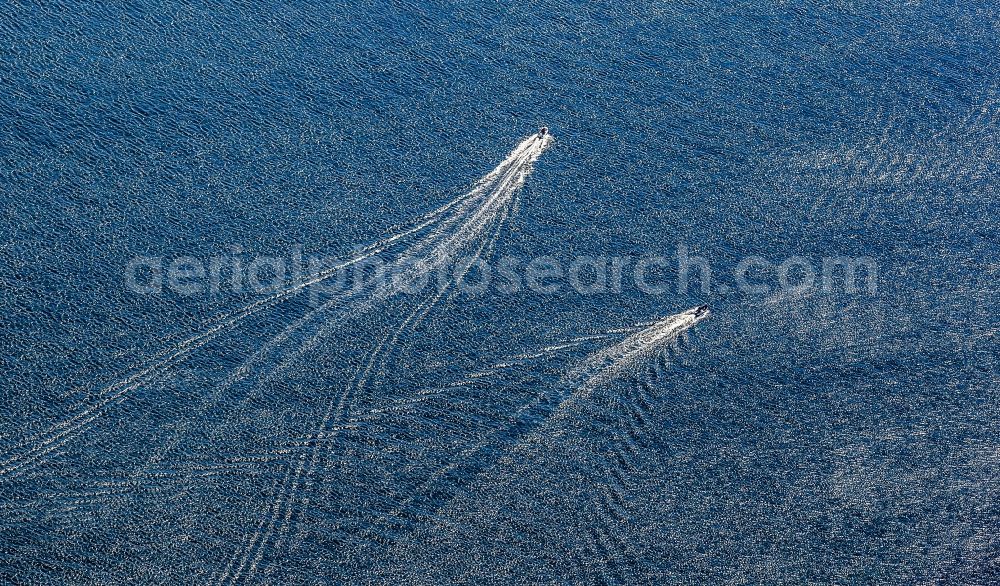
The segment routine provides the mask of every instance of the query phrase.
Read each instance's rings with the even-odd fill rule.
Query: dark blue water
[[[994,584],[1000,577],[998,334],[1000,91],[996,86],[998,9],[989,3],[696,3],[326,5],[318,3],[15,3],[0,16],[0,362],[0,582],[20,584],[225,583]],[[384,300],[339,322],[307,292],[262,308],[186,354],[145,372],[150,361],[266,295],[224,285],[215,293],[138,292],[127,285],[128,264],[139,257],[176,258],[321,256],[340,259],[463,193],[544,123],[556,140],[538,160],[492,245],[489,258],[668,257],[657,278],[667,289],[651,294],[627,279],[620,291],[485,291],[444,296],[411,328],[406,319],[433,295]],[[565,383],[566,372],[627,335],[616,331],[704,304],[713,314],[682,337],[584,392]],[[733,272],[750,257],[777,264],[799,256],[792,282],[832,257],[864,259],[874,267],[872,285],[779,290],[774,270],[750,273],[767,292],[740,289]],[[681,286],[677,249],[711,265],[712,283]],[[484,370],[594,332],[603,335],[476,377]],[[138,372],[142,383],[107,401],[109,389]],[[314,319],[283,339],[278,335],[306,315]],[[378,341],[399,334],[380,354]]]

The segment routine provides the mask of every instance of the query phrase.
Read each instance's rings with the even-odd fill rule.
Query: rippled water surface
[[[605,583],[610,584],[992,584],[1000,580],[998,303],[1000,110],[997,7],[979,3],[711,3],[694,2],[472,4],[174,3],[13,3],[0,20],[0,582],[19,584]],[[564,271],[547,279],[556,289],[532,286],[525,267],[535,258],[566,268],[579,259],[626,259],[619,285],[581,291]],[[300,279],[253,291],[245,271],[270,258],[289,266],[303,258]],[[868,269],[853,287],[822,264],[832,258],[861,260]],[[516,288],[495,269],[504,257],[518,262]],[[190,260],[204,269],[170,280],[169,266]],[[330,284],[355,267],[363,277],[354,289]],[[378,266],[397,278],[388,285],[376,279]]]

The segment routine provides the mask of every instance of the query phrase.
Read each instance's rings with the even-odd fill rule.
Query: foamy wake
[[[482,243],[485,236],[500,218],[506,218],[514,196],[532,170],[532,165],[551,143],[553,137],[533,135],[523,141],[493,170],[477,182],[472,189],[435,210],[416,219],[412,226],[378,240],[344,261],[313,275],[294,286],[275,291],[267,297],[210,320],[205,328],[144,361],[142,365],[121,379],[103,388],[75,412],[11,448],[0,462],[0,479],[16,478],[44,462],[135,390],[160,379],[174,366],[219,336],[231,330],[252,316],[338,274],[344,269],[373,257],[395,253],[387,265],[399,278],[394,287],[380,287],[373,283],[359,291],[353,291],[332,299],[323,307],[341,306],[345,312],[354,314],[369,309],[425,274],[442,269],[459,253],[474,243]],[[319,309],[307,316],[307,321],[321,314]]]
[[[533,164],[551,143],[553,137],[533,135],[523,141],[492,171],[477,182],[470,192],[455,200],[454,205],[440,218],[432,229],[398,254],[389,264],[388,271],[397,276],[390,288],[377,288],[351,302],[350,314],[374,308],[408,284],[447,267],[461,254],[471,251],[473,260],[477,260],[496,238],[495,231],[509,215],[517,193],[533,169]],[[391,352],[403,334],[414,327],[465,273],[448,271],[451,279],[444,288],[417,306],[398,328],[385,336],[343,389],[338,399],[330,403],[327,410],[308,439],[309,449],[303,450],[280,484],[281,488],[267,510],[262,513],[260,524],[241,549],[234,554],[223,569],[209,581],[213,584],[238,583],[255,575],[268,547],[275,539],[277,547],[283,543],[292,524],[293,506],[324,455],[321,446],[332,450],[333,442],[329,441],[339,430],[338,424],[354,395],[364,388],[386,354]]]

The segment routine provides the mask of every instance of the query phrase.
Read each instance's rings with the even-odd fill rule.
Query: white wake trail
[[[522,141],[493,171],[482,177],[462,200],[463,204],[451,215],[442,219],[435,231],[404,252],[389,268],[402,277],[404,282],[415,282],[425,275],[445,269],[458,253],[482,239],[487,230],[509,206],[515,194],[523,185],[540,155],[553,142],[551,137],[534,135]],[[336,401],[332,401],[313,435],[312,454],[302,454],[296,467],[290,468],[279,493],[256,531],[242,550],[233,556],[218,579],[218,583],[235,583],[254,574],[279,523],[286,527],[292,512],[293,495],[299,490],[304,479],[310,477],[318,461],[320,441],[326,441],[345,411],[349,399],[366,380],[377,358],[385,349],[384,344],[379,346],[366,367],[362,368]],[[400,291],[404,284],[395,283],[372,294],[358,310],[367,309]],[[399,336],[394,336],[382,342],[394,344]],[[476,255],[480,255],[487,242],[482,242]],[[439,294],[432,303],[441,298]]]
[[[620,343],[595,353],[566,375],[565,382],[575,390],[574,395],[586,396],[596,387],[627,370],[633,369],[642,361],[677,340],[680,335],[709,316],[707,309],[692,308],[681,313],[667,317],[653,323],[644,329],[626,338]]]
[[[487,189],[496,177],[506,172],[529,152],[535,151],[531,163],[551,141],[534,137],[525,140],[493,171],[479,181],[471,191],[420,217],[414,226],[386,237],[366,247],[347,260],[310,276],[300,283],[278,291],[268,297],[249,304],[235,311],[218,316],[209,322],[209,327],[147,360],[143,367],[103,389],[85,406],[71,416],[24,440],[10,450],[6,459],[0,461],[0,479],[22,475],[30,466],[40,464],[51,453],[75,437],[102,414],[107,407],[121,400],[130,392],[150,382],[156,376],[248,318],[262,310],[294,296],[309,287],[321,283],[343,270],[384,252],[411,236],[439,222],[455,222],[454,218],[449,219],[446,214],[454,208],[458,208],[458,216],[474,207],[478,200],[487,195]]]
[[[692,309],[646,324],[645,328],[627,337],[620,342],[593,353],[585,358],[556,383],[555,398],[558,403],[549,415],[557,414],[565,408],[569,402],[585,399],[597,388],[627,371],[632,370],[669,345],[675,342],[683,333],[709,316],[707,309],[701,308]],[[390,513],[389,517],[396,517],[417,500],[424,491],[436,482],[462,466],[477,454],[487,448],[513,426],[497,428],[480,441],[457,454],[449,464],[438,470],[418,487],[412,496],[402,502]],[[537,409],[551,396],[543,394],[525,404],[509,415],[515,427],[533,410]]]

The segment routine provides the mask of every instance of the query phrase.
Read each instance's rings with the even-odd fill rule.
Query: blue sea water
[[[864,2],[695,2],[362,4],[295,2],[11,3],[0,17],[0,362],[0,582],[19,584],[229,583],[995,584],[1000,578],[998,319],[1000,90],[996,85],[998,8],[988,3]],[[486,290],[442,298],[417,325],[402,327],[421,299],[395,299],[338,323],[321,315],[274,347],[282,332],[316,307],[308,293],[265,308],[163,367],[144,374],[146,362],[260,298],[225,286],[215,294],[141,293],[127,286],[128,263],[140,257],[176,258],[346,256],[465,192],[542,124],[553,134],[493,245],[493,258],[667,257],[664,292],[643,292],[633,283],[601,293]],[[525,401],[560,388],[572,366],[622,337],[614,332],[704,303],[713,313],[670,347],[577,398],[514,417]],[[780,263],[795,256],[819,273],[823,258],[871,259],[876,268],[873,289],[838,286],[756,294],[736,288],[732,272],[749,257]],[[713,282],[679,287],[678,248],[711,264]],[[473,378],[473,374],[594,333],[604,336],[518,362],[513,371]],[[102,398],[138,371],[142,382],[110,402]],[[314,429],[333,405],[338,423],[321,436]],[[379,355],[378,341],[402,333]]]

